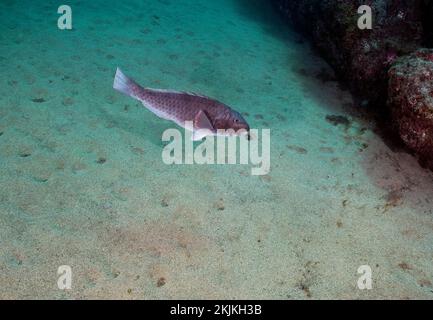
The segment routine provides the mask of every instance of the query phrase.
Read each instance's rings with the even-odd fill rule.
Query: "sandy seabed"
[[[9,1],[0,4],[0,193],[0,299],[55,298],[69,299],[98,298],[143,299],[228,299],[433,298],[433,174],[421,168],[413,157],[403,151],[390,149],[375,131],[373,123],[355,112],[351,95],[336,83],[329,68],[300,37],[281,24],[271,8],[259,0],[181,1],[69,1],[73,11],[73,31],[60,31],[57,27],[57,1]],[[250,165],[168,166],[161,161],[162,132],[174,125],[156,117],[137,102],[112,90],[113,76],[117,65],[145,86],[200,92],[225,102],[244,114],[252,128],[271,128],[271,173],[266,176],[252,176]],[[73,273],[72,290],[64,291],[57,289],[57,268],[61,265],[70,265]],[[373,290],[359,290],[357,270],[363,264],[372,268]]]

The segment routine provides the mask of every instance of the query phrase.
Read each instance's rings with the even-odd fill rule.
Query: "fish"
[[[225,135],[226,136],[235,135],[239,136],[246,135],[249,140],[250,127],[247,122],[240,113],[227,105],[219,101],[206,96],[191,92],[160,89],[145,88],[138,84],[132,79],[126,76],[119,67],[117,68],[114,79],[113,88],[118,91],[141,102],[146,108],[162,119],[169,120],[183,128],[192,131],[192,140],[197,141],[201,140],[207,136]]]

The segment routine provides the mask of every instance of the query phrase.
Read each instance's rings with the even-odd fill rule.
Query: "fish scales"
[[[117,68],[113,88],[142,102],[144,106],[158,116],[164,119],[173,121],[180,126],[196,132],[201,129],[206,129],[208,133],[201,133],[193,137],[196,141],[207,135],[215,135],[220,130],[239,132],[239,134],[249,133],[249,126],[241,114],[230,107],[214,99],[194,93],[169,90],[145,88],[123,74],[121,70]],[[190,122],[194,124],[192,128],[187,128],[185,124]]]

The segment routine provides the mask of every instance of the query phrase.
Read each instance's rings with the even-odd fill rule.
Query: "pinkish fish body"
[[[199,140],[208,135],[216,135],[223,130],[231,130],[239,134],[247,134],[249,130],[249,126],[240,113],[220,102],[211,98],[193,93],[156,89],[144,88],[131,79],[124,75],[118,67],[115,77],[113,88],[142,102],[143,105],[159,117],[164,119],[173,121],[180,126],[189,130],[193,131],[193,140]],[[189,122],[193,126],[187,126]]]

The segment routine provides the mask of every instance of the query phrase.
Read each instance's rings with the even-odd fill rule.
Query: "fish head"
[[[249,132],[250,128],[248,124],[241,114],[239,112],[232,110],[232,129],[236,130],[234,131],[244,130],[247,132]]]
[[[240,113],[232,109],[228,109],[228,110],[223,116],[218,119],[216,119],[217,127],[219,129],[223,129],[229,132],[233,132],[236,134],[248,134],[250,129],[249,125]]]

